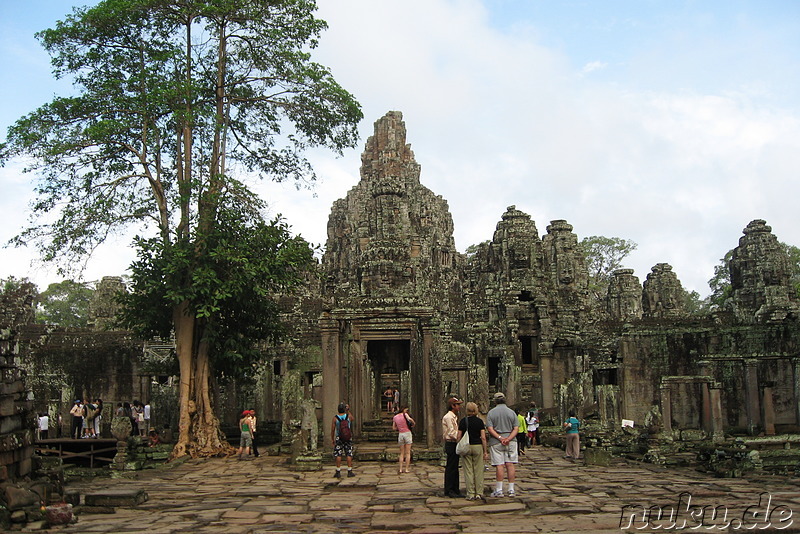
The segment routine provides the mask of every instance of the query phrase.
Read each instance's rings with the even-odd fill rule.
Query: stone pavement
[[[81,491],[145,489],[150,500],[132,509],[118,508],[114,514],[80,514],[77,524],[58,528],[59,532],[169,533],[180,532],[260,533],[264,532],[441,533],[571,532],[651,532],[682,528],[690,532],[748,531],[752,529],[789,527],[780,532],[800,532],[800,482],[788,477],[762,476],[745,479],[717,479],[687,468],[667,469],[613,459],[610,466],[592,466],[564,459],[559,449],[538,447],[528,451],[518,467],[517,498],[489,498],[486,504],[442,497],[443,467],[417,462],[409,474],[397,475],[396,463],[355,462],[356,477],[334,479],[332,464],[318,472],[302,473],[291,471],[284,457],[266,457],[245,461],[230,459],[190,460],[172,468],[139,472],[136,479],[103,479],[69,486]],[[492,487],[494,471],[486,471],[487,496]],[[699,521],[704,506],[704,524]],[[671,508],[679,509],[670,519]]]

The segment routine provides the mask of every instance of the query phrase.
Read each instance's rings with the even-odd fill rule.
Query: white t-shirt
[[[45,431],[48,430],[49,421],[49,417],[46,415],[42,416],[41,415],[38,419],[39,430]]]
[[[150,416],[151,412],[151,408],[149,404],[145,404],[144,409],[144,418],[145,420],[149,420],[151,418]]]

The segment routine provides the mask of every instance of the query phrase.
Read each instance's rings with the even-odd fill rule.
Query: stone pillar
[[[710,403],[711,413],[711,429],[712,441],[717,442],[724,442],[723,420],[722,411],[721,393],[722,389],[720,384],[716,383],[709,386]]]
[[[761,425],[761,413],[759,397],[757,370],[757,360],[747,358],[744,363],[745,400],[746,406],[748,432],[754,435],[756,427]]]
[[[661,408],[663,420],[663,429],[664,433],[672,433],[671,404],[671,386],[669,385],[662,384],[660,389],[661,397]]]
[[[433,411],[440,405],[440,398],[441,394],[432,391],[431,382],[431,375],[434,371],[431,367],[431,353],[433,345],[433,330],[425,328],[423,332],[422,350],[423,374],[427,379],[423,379],[422,383],[423,389],[423,419],[422,424],[426,434],[426,446],[433,449],[440,440],[441,429],[436,424],[436,418]]]
[[[546,355],[542,355],[540,359],[540,369],[542,385],[542,392],[543,404],[542,408],[546,409],[554,407],[553,386],[553,377],[552,364],[553,358],[551,354]]]
[[[701,386],[702,396],[701,427],[704,431],[710,434],[712,430],[711,402],[709,388],[709,383],[705,382],[700,384]]]
[[[340,371],[342,364],[340,350],[340,339],[338,327],[338,321],[330,318],[322,318],[320,322],[322,343],[323,377],[323,391],[322,422],[324,433],[324,450],[332,450],[331,442],[330,423],[337,412],[337,408],[341,395],[340,386],[341,382]]]
[[[795,424],[800,425],[800,358],[792,358],[793,372],[793,387],[794,401],[793,406],[795,414]]]
[[[766,435],[775,435],[776,432],[775,427],[775,414],[773,398],[773,386],[765,386],[763,389],[762,405],[763,413],[764,431]]]

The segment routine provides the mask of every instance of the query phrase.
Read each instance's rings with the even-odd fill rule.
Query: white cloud
[[[587,74],[596,71],[605,69],[608,65],[606,62],[598,61],[593,61],[584,65],[581,71],[583,74]]]
[[[319,16],[330,23],[313,57],[331,68],[335,78],[361,101],[365,115],[360,146],[337,160],[318,150],[311,156],[321,180],[314,195],[280,183],[259,186],[275,212],[282,212],[294,229],[313,242],[324,243],[331,204],[357,183],[361,150],[374,122],[389,110],[402,110],[413,150],[422,167],[421,182],[448,201],[454,221],[458,249],[490,238],[505,208],[511,204],[532,215],[541,234],[552,219],[568,219],[579,238],[591,235],[617,236],[634,240],[640,247],[626,262],[642,281],[655,263],[670,262],[684,285],[704,295],[718,259],[736,245],[742,230],[752,218],[766,218],[780,240],[800,245],[795,202],[800,195],[800,116],[795,95],[787,98],[763,73],[749,80],[746,72],[725,76],[743,65],[713,62],[707,50],[702,66],[714,65],[725,80],[747,79],[746,85],[713,87],[713,72],[698,87],[691,78],[680,78],[684,57],[668,57],[669,45],[637,58],[635,50],[614,55],[613,65],[626,64],[619,72],[600,61],[574,61],[565,50],[543,45],[537,19],[518,20],[506,34],[491,25],[487,4],[476,0],[410,0],[402,3],[367,0],[320,1]],[[650,76],[665,65],[670,84],[654,91]],[[777,72],[780,58],[791,54],[776,53],[769,59]],[[789,70],[783,70],[780,79],[785,88]]]

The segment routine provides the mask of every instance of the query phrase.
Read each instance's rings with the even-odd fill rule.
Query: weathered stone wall
[[[19,329],[32,320],[35,289],[30,283],[23,283],[18,290],[8,292],[0,296],[0,482],[30,475],[32,464],[35,418],[25,381],[25,372],[20,366],[19,343]]]

